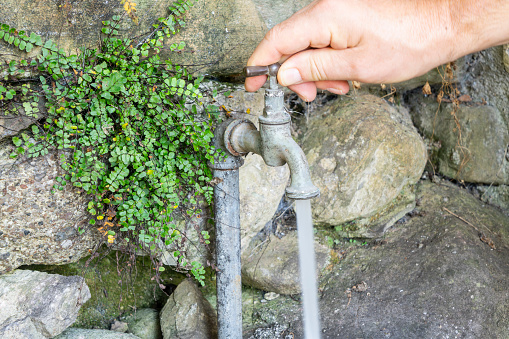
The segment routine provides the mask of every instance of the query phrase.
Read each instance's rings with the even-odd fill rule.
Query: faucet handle
[[[276,76],[281,64],[277,63],[276,63],[266,66],[250,66],[244,67],[244,73],[246,77],[251,77],[263,75]]]
[[[269,88],[273,89],[277,89],[277,74],[281,65],[280,63],[276,63],[266,66],[248,66],[244,68],[244,73],[246,77],[251,77],[263,75],[269,75]]]

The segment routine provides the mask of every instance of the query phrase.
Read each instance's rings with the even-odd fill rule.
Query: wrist
[[[454,60],[462,56],[494,46],[504,44],[509,42],[509,1],[503,0],[446,0],[448,8],[453,37],[452,44],[453,48],[450,61]]]

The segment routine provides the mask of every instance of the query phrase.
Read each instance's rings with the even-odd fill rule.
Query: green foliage
[[[203,96],[198,87],[201,79],[193,79],[184,68],[160,57],[164,39],[173,36],[184,23],[180,16],[190,6],[187,1],[181,0],[170,7],[171,14],[153,25],[153,31],[139,40],[118,37],[119,16],[103,22],[103,38],[100,50],[81,48],[79,55],[68,55],[51,40],[43,42],[39,35],[16,30],[5,24],[1,25],[0,36],[5,42],[27,53],[37,48],[38,56],[19,62],[11,61],[2,70],[8,73],[7,79],[29,70],[37,70],[40,74],[34,83],[11,89],[0,83],[0,102],[21,109],[17,102],[24,101],[22,105],[25,115],[35,118],[39,117],[38,103],[41,98],[45,98],[47,113],[32,129],[32,135],[22,134],[12,140],[16,148],[11,157],[21,154],[31,157],[45,155],[53,148],[58,149],[60,164],[65,175],[56,178],[55,189],[61,190],[68,184],[81,189],[92,197],[87,209],[91,216],[90,223],[103,231],[110,241],[136,242],[142,248],[157,252],[158,244],[171,245],[183,237],[173,220],[177,212],[193,215],[201,212],[198,206],[203,199],[210,203],[212,198],[211,174],[206,161],[213,161],[216,151],[211,145],[212,134],[211,127],[216,122],[217,110],[203,109],[198,100]],[[182,268],[191,269],[196,279],[203,283],[203,267],[195,262],[188,264],[183,254],[176,250]],[[186,45],[182,42],[169,45],[171,51],[182,50]],[[202,243],[208,244],[209,233],[203,232]]]

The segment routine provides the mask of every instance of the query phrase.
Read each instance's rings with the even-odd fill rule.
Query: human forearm
[[[312,100],[316,94],[316,89],[326,89],[335,93],[346,93],[348,89],[347,79],[370,83],[391,83],[403,81],[422,74],[436,66],[456,59],[466,54],[509,41],[509,0],[355,0],[317,0],[269,32],[248,61],[248,65],[265,65],[284,60],[278,76],[280,83],[295,91],[305,100]],[[265,80],[259,77],[246,79],[246,89],[252,91],[258,89]]]
[[[509,0],[447,0],[450,12],[450,18],[456,39],[454,57],[458,58],[464,55],[494,46],[509,43]]]

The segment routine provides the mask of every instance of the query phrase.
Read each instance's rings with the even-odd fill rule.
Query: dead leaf
[[[429,82],[425,82],[427,83],[423,86],[422,91],[424,95],[430,95],[432,94],[430,84],[429,86]]]

